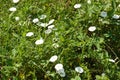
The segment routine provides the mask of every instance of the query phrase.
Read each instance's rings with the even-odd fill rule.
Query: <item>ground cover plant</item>
[[[0,0],[0,58],[0,80],[120,80],[120,40],[120,0]]]

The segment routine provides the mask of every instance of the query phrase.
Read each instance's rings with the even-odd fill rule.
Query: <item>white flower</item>
[[[114,19],[119,19],[120,17],[119,15],[115,14],[111,17]]]
[[[51,57],[49,61],[51,62],[55,62],[57,59],[58,58],[57,55],[55,55]]]
[[[49,25],[51,24],[56,20],[52,19],[51,19],[48,24]]]
[[[63,69],[63,65],[59,63],[55,65],[56,72],[57,71],[58,71],[62,69]]]
[[[30,37],[34,35],[34,33],[33,32],[29,32],[25,35],[28,37]]]
[[[14,12],[17,10],[15,7],[12,7],[8,10]]]
[[[20,1],[18,0],[13,0],[13,3],[18,3]]]
[[[65,72],[61,72],[58,74],[62,77],[65,77],[66,76]]]
[[[58,70],[55,72],[59,73],[63,73],[64,72],[64,68]]]
[[[35,23],[39,22],[39,19],[38,18],[34,18],[32,22]]]
[[[50,25],[49,24],[48,29],[51,29],[55,27],[55,25]]]
[[[20,18],[19,17],[15,17],[15,20],[18,21],[19,21]]]
[[[91,32],[92,32],[96,30],[96,27],[95,26],[91,26],[87,29]]]
[[[120,7],[120,4],[117,6]]]
[[[56,43],[55,43],[52,45],[54,48],[58,48],[60,46]]]
[[[40,19],[45,19],[47,16],[43,14],[43,15],[40,16]]]
[[[47,27],[49,25],[46,23],[40,23],[39,26],[43,27]]]
[[[56,71],[61,77],[65,77],[66,73],[65,75],[64,69],[59,69],[61,70]]]
[[[103,73],[100,75],[104,76],[107,74]]]
[[[106,16],[107,18],[107,12],[103,11],[100,13],[100,16],[105,18]]]
[[[87,0],[87,3],[90,4],[91,4],[91,0]]]
[[[34,43],[37,45],[39,45],[44,43],[44,40],[41,38]]]
[[[64,69],[62,64],[56,64],[55,67],[56,71],[61,77],[65,77],[66,73],[65,75]]]
[[[109,59],[109,61],[115,63],[115,60],[111,59]]]
[[[45,29],[45,34],[49,34],[53,31],[51,29],[47,29],[46,31]]]
[[[79,73],[83,73],[84,71],[82,67],[77,67],[76,66],[75,71]]]
[[[81,6],[81,4],[75,4],[74,7],[76,9],[80,8]]]

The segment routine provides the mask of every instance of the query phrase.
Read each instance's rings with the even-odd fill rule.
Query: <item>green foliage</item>
[[[111,80],[105,75],[101,75],[103,76],[96,75],[96,80]]]
[[[82,79],[78,76],[77,75],[74,79],[72,78],[71,80],[80,80]]]
[[[119,58],[120,58],[119,51],[120,53],[120,43],[119,39],[120,29],[120,17],[117,19],[111,18],[116,14],[120,16],[120,0],[91,0],[91,3],[87,3],[88,0],[31,0],[21,0],[17,3],[13,3],[12,0],[2,0],[0,7],[0,79],[5,80],[30,80],[28,79],[37,80],[114,80],[119,80],[120,78]],[[55,69],[55,65],[59,63],[63,64],[64,69],[65,73],[65,77],[60,76]],[[47,30],[49,25],[56,25],[49,34],[45,34],[46,29]],[[51,24],[50,24],[46,27],[42,27],[40,23],[47,23],[52,19],[56,20]],[[76,72],[75,67],[79,66],[85,70],[81,73]],[[50,62],[50,58],[55,55],[59,56],[55,62]],[[37,46],[35,42],[41,38],[43,38],[43,43]],[[16,7],[18,11],[10,12],[9,10],[10,7]],[[77,9],[73,8],[76,3],[81,4],[81,7]],[[107,12],[107,17],[102,17],[101,14],[102,11]],[[25,35],[29,32],[33,32],[35,34],[29,37]],[[32,19],[39,18],[39,23],[34,23]],[[89,29],[91,26],[97,28],[93,31],[90,31]],[[40,19],[42,15],[48,16],[44,19]],[[18,16],[21,20],[14,20]],[[113,58],[113,62],[109,61]]]

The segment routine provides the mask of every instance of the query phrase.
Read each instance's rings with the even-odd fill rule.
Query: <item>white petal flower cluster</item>
[[[91,0],[87,0],[87,3],[90,4],[91,4]]]
[[[18,0],[13,0],[13,3],[18,3],[20,1]]]
[[[120,17],[119,15],[115,14],[111,17],[114,19],[119,19]]]
[[[40,40],[36,40],[35,44],[38,45],[43,44],[44,43],[44,39],[42,38],[38,39]]]
[[[120,7],[120,4],[117,6]]]
[[[65,68],[61,69],[58,71],[57,72],[61,77],[65,77],[66,75],[64,69]]]
[[[38,18],[34,18],[32,22],[35,23],[39,22],[39,19]]]
[[[14,12],[17,10],[15,7],[11,7],[10,9],[9,7],[9,11]]]
[[[37,23],[38,26],[46,28],[47,27],[49,29],[45,30],[45,34],[50,34],[55,26],[54,24],[53,26],[53,22],[56,20],[52,19],[47,23],[39,22],[39,19],[38,18],[34,18],[32,21],[33,23]],[[43,15],[40,16],[40,19],[45,19],[47,16],[43,14]]]
[[[39,22],[39,19],[37,18],[35,18],[31,21],[34,23],[38,25],[39,26],[43,27],[47,27],[49,29],[45,30],[45,34],[49,34],[53,31],[51,30],[56,26],[51,24],[56,20],[52,19],[47,23],[45,23]],[[45,41],[41,38],[42,39],[36,40],[35,44],[38,45],[45,43],[43,42]],[[44,19],[48,16],[45,15],[42,15],[41,14],[40,19]]]
[[[37,22],[37,25],[43,27],[47,27],[49,28],[47,29],[52,29],[56,26],[51,24],[56,20],[52,19],[47,23],[39,22],[38,21],[37,19],[38,24]],[[35,22],[36,24],[36,19]],[[51,30],[49,30],[49,31],[50,31]]]
[[[56,55],[55,55],[51,57],[49,61],[51,62],[55,62],[57,60],[58,56]]]
[[[28,37],[30,37],[34,35],[34,33],[33,32],[29,32],[25,35]]]
[[[107,12],[103,11],[100,13],[100,16],[104,18],[107,17]]]
[[[21,19],[19,17],[15,17],[15,20],[18,21]]]
[[[75,67],[75,71],[79,73],[83,73],[84,71],[82,67]]]
[[[65,77],[66,75],[62,64],[59,63],[55,65],[55,69],[58,74],[62,77]]]
[[[13,12],[17,11],[16,7],[12,7],[8,9],[10,10],[9,11]],[[18,3],[20,1],[18,0],[12,0],[13,3]]]
[[[92,32],[96,30],[96,27],[95,26],[91,26],[87,29],[91,32]]]
[[[56,64],[55,67],[56,71],[58,71],[62,69],[63,69],[63,65],[60,63]]]
[[[74,7],[76,9],[80,8],[81,6],[81,4],[75,4]]]
[[[52,23],[56,20],[52,19],[46,24],[46,27],[49,29],[45,30],[45,34],[49,34],[53,31],[51,30],[56,26],[52,24]]]
[[[52,29],[56,26],[55,25],[52,25],[48,26],[48,29]]]
[[[52,19],[48,22],[48,25],[50,25],[56,20]]]
[[[36,25],[43,27],[47,27],[48,25],[48,23],[43,23],[41,22]]]

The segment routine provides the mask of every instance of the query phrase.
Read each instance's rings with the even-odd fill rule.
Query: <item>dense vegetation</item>
[[[0,79],[3,80],[120,80],[120,40],[120,0],[19,0],[0,0],[0,58]]]

